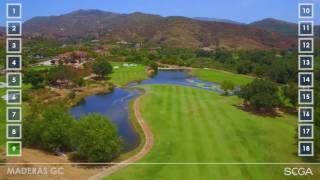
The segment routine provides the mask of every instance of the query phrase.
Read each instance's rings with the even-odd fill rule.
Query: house
[[[121,40],[123,41],[118,41],[117,44],[123,45],[127,45],[130,44],[126,41],[125,41]]]
[[[109,51],[104,47],[100,46],[102,47],[99,47],[95,49],[94,48],[94,52],[98,54],[99,55],[105,56],[110,55]]]
[[[59,55],[57,60],[52,61],[51,63],[53,64],[57,64],[62,63],[66,65],[72,65],[76,67],[80,67],[82,64],[83,63],[89,60],[88,54],[86,52],[82,51],[74,51],[70,52],[66,52],[62,54]]]
[[[211,52],[211,51],[215,51],[215,48],[207,47],[202,47],[201,49],[204,51]]]
[[[149,48],[148,51],[149,54],[156,54],[158,51],[159,49],[160,51],[161,47],[157,47],[155,48]]]

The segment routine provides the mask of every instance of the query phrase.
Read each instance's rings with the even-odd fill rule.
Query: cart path
[[[149,89],[145,88],[145,93],[137,98],[135,99],[134,106],[134,110],[135,116],[144,133],[145,137],[145,142],[143,147],[138,153],[127,159],[122,161],[117,164],[113,165],[110,167],[108,167],[104,170],[95,175],[88,178],[90,180],[98,180],[102,179],[123,168],[127,166],[131,163],[133,163],[137,161],[146,155],[151,149],[153,145],[154,141],[153,136],[151,130],[144,120],[141,114],[140,109],[140,102],[141,98],[149,93]]]

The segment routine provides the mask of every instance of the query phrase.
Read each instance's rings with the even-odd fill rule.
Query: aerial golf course
[[[202,179],[276,179],[283,178],[282,172],[285,165],[243,165],[233,164],[229,165],[205,164],[179,164],[182,163],[258,163],[303,162],[296,155],[295,135],[296,133],[296,117],[285,114],[281,114],[276,117],[272,117],[256,115],[242,110],[237,107],[242,102],[237,96],[224,96],[214,92],[196,88],[173,85],[145,85],[140,87],[148,89],[148,94],[141,99],[140,110],[144,119],[151,129],[154,137],[154,144],[150,152],[137,163],[144,163],[130,165],[104,178],[108,179]],[[238,82],[250,81],[250,77],[243,80],[244,77],[233,74],[226,74],[242,80],[235,79],[235,83]],[[219,73],[219,71],[209,72],[210,73]],[[225,72],[218,75],[224,76]]]

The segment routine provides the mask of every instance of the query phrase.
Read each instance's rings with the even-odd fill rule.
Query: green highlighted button
[[[21,156],[21,149],[22,151],[21,141],[8,141],[7,144],[7,156]]]

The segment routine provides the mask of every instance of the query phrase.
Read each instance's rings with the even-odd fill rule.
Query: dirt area
[[[64,166],[58,163],[72,163],[64,156],[58,156],[52,155],[43,151],[32,149],[23,148],[22,157],[17,157],[7,158],[7,163],[22,163],[17,165],[0,165],[0,175],[1,179],[12,180],[41,180],[45,179],[50,180],[68,180],[72,179],[83,180],[100,172],[105,167],[99,166],[88,166],[64,164]],[[28,169],[28,175],[23,174],[11,175],[9,171],[13,169],[17,172],[20,170],[20,173],[23,173],[24,170]],[[27,164],[29,163],[57,163],[55,164]]]

